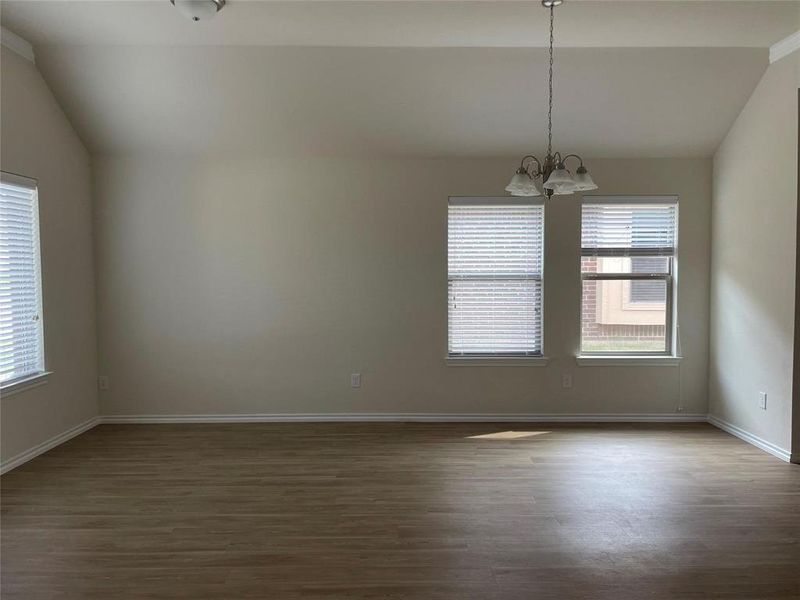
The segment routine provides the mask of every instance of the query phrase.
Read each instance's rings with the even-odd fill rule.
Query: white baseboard
[[[100,423],[100,417],[94,417],[39,444],[28,450],[8,459],[0,464],[0,474],[3,474],[23,464],[57,446],[77,436],[94,427]]]
[[[798,457],[793,457],[790,451],[782,448],[755,435],[739,427],[710,414],[709,413],[708,418],[709,423],[730,434],[741,439],[746,442],[787,462],[796,462]]]
[[[293,413],[279,414],[217,414],[195,415],[113,415],[94,417],[40,444],[5,461],[0,464],[1,475],[100,424],[191,423],[329,422],[518,422],[561,423],[683,423],[707,422],[787,462],[800,462],[800,454],[794,454],[719,418],[712,415],[668,413],[618,414],[486,413]]]
[[[706,422],[706,414],[657,413],[653,414],[553,414],[523,413],[278,413],[266,414],[216,414],[194,415],[109,415],[100,417],[102,423],[196,423],[321,422],[571,422],[582,423],[605,422]]]

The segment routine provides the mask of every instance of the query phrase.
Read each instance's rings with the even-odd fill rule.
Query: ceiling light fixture
[[[215,15],[225,6],[226,0],[171,0],[169,1],[184,14],[196,22],[201,20],[205,20],[209,19]]]
[[[553,154],[552,147],[553,72],[554,18],[554,8],[561,4],[564,0],[542,0],[542,5],[550,10],[549,71],[548,141],[547,154],[543,162],[533,155],[527,155],[523,157],[517,170],[505,190],[513,196],[537,196],[543,193],[549,198],[553,195],[562,195],[571,194],[577,191],[587,191],[597,189],[597,185],[593,181],[584,165],[581,157],[575,154],[562,155],[557,151]],[[566,167],[567,159],[577,159],[579,165],[574,176]],[[539,178],[543,182],[541,190],[537,184]]]

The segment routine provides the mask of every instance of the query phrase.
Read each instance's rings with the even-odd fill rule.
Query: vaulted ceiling
[[[95,153],[167,152],[188,154],[253,153],[276,155],[505,156],[540,149],[545,142],[548,14],[537,2],[368,1],[268,2],[233,0],[210,22],[192,23],[166,1],[4,1],[0,4],[3,25],[34,43],[38,65],[88,146]],[[558,146],[574,148],[595,157],[708,156],[713,152],[768,65],[768,47],[800,28],[800,2],[749,2],[568,0],[556,13],[555,135]]]

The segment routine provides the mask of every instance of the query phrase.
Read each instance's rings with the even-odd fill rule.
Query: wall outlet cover
[[[360,388],[361,386],[361,374],[359,373],[352,373],[350,379],[350,384],[352,388]]]

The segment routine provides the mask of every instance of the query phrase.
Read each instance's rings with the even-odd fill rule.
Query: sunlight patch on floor
[[[485,439],[506,440],[523,439],[545,434],[550,433],[547,431],[503,431],[497,432],[470,436],[466,439]]]

